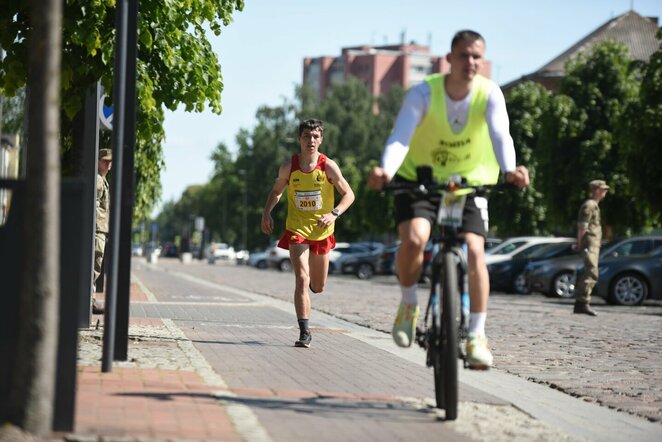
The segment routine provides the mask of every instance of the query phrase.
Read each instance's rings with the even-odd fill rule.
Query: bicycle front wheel
[[[442,265],[443,271],[440,280],[441,308],[440,339],[436,342],[437,348],[434,366],[435,386],[436,399],[438,408],[444,408],[446,420],[455,420],[457,417],[458,395],[458,335],[460,314],[459,309],[459,295],[457,271],[457,263],[453,252],[444,253]]]

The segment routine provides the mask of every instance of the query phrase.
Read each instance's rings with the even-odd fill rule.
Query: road
[[[526,412],[533,416],[549,414],[549,409],[536,409],[535,402],[543,403],[547,394],[562,392],[570,399],[569,406],[588,402],[600,404],[604,410],[615,409],[622,416],[634,416],[653,423],[656,435],[662,428],[662,353],[661,349],[662,303],[650,302],[640,307],[610,307],[596,299],[597,318],[572,314],[572,301],[551,299],[536,295],[519,296],[495,293],[491,296],[487,330],[495,358],[495,368],[488,376],[463,370],[460,377],[463,383],[479,383],[483,393],[491,393],[517,406],[519,401],[527,401],[524,389],[534,393],[526,404]],[[325,293],[313,297],[312,327],[323,327],[325,315],[373,330],[380,339],[370,343],[393,353],[399,352],[385,334],[390,330],[392,318],[399,301],[399,291],[394,277],[379,277],[369,281],[360,281],[352,276],[330,276]],[[183,265],[177,261],[161,259],[156,266],[137,264],[135,274],[155,285],[162,273],[171,273],[198,283],[205,281],[218,287],[233,288],[287,302],[292,298],[292,275],[271,270],[260,270],[219,262],[214,265],[196,262],[190,265]],[[227,294],[217,294],[217,300],[206,295],[202,300],[199,291],[159,287],[154,289],[170,303],[227,302]],[[544,417],[549,423],[572,426],[572,422],[562,422],[568,417],[560,415]],[[420,359],[422,352],[411,348],[403,358]],[[285,307],[281,321],[292,321],[295,330],[294,316]],[[426,381],[432,384],[431,374],[428,370]],[[233,318],[232,321],[250,321],[246,318]],[[422,301],[426,290],[420,289]],[[245,383],[245,378],[234,379]]]

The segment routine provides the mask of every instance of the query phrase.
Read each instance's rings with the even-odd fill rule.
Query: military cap
[[[596,189],[600,189],[609,190],[610,188],[606,183],[604,180],[592,180],[589,184],[589,186],[591,190]]]
[[[99,159],[102,160],[112,160],[112,150],[110,149],[100,149],[99,154]]]

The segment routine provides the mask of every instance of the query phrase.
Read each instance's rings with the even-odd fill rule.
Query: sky
[[[220,116],[211,112],[189,113],[183,110],[167,111],[165,121],[166,142],[164,148],[166,168],[162,173],[163,196],[153,215],[165,201],[177,200],[188,185],[208,183],[213,167],[210,155],[221,141],[234,151],[236,147],[235,138],[240,129],[252,129],[255,125],[255,113],[260,106],[278,106],[294,97],[295,87],[302,83],[304,57],[339,56],[342,48],[347,46],[397,44],[403,40],[431,46],[431,54],[444,55],[448,52],[453,34],[459,29],[472,29],[482,34],[486,41],[486,58],[492,62],[492,79],[501,85],[536,70],[605,22],[632,9],[642,15],[662,17],[662,0],[476,0],[470,1],[418,0],[245,0],[244,11],[235,12],[233,22],[217,37],[210,33],[210,41],[221,63],[224,86],[222,97],[223,112]]]

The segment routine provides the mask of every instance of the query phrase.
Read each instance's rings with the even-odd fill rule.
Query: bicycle
[[[441,193],[436,222],[441,228],[441,234],[433,237],[433,242],[442,244],[440,248],[433,258],[430,295],[424,318],[424,328],[416,328],[416,343],[427,351],[426,360],[427,367],[433,367],[434,376],[436,407],[445,410],[445,420],[453,420],[457,419],[458,393],[458,358],[463,361],[464,368],[468,368],[465,350],[465,345],[468,334],[469,309],[468,300],[468,267],[466,254],[462,247],[463,241],[458,235],[458,229],[461,225],[464,202],[468,194],[483,194],[490,190],[498,190],[515,187],[510,184],[483,185],[477,186],[468,185],[456,177],[443,184],[433,182],[431,166],[419,166],[417,170],[417,183],[405,182],[387,184],[383,190],[397,192],[410,192],[421,195],[437,192]],[[463,189],[465,194],[458,196],[454,194]]]

